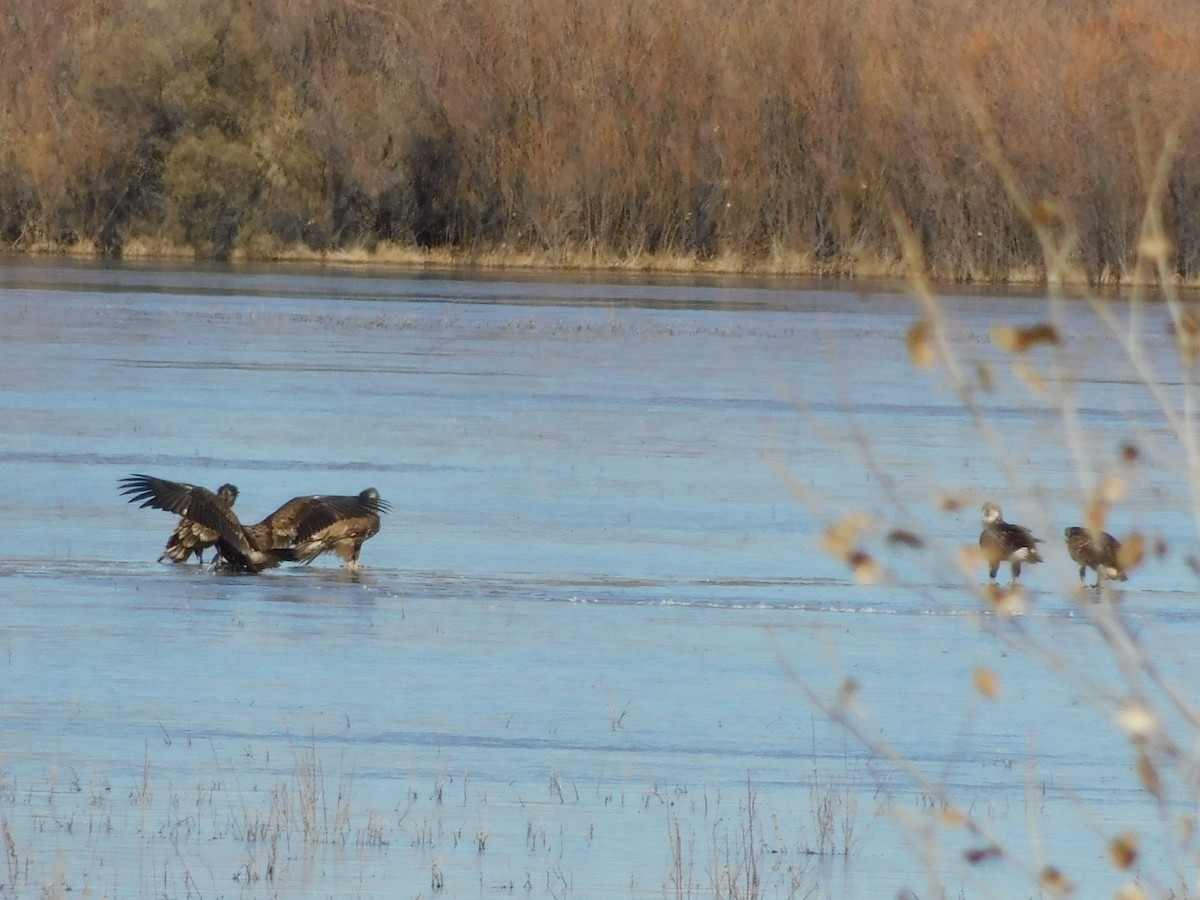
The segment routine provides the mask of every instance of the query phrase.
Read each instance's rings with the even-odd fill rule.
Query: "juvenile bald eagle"
[[[1090,530],[1077,526],[1070,526],[1063,531],[1071,559],[1079,565],[1079,575],[1081,583],[1086,583],[1086,569],[1091,568],[1097,573],[1097,582],[1092,587],[1099,588],[1104,577],[1115,580],[1126,581],[1127,576],[1119,561],[1120,542],[1107,532]]]
[[[242,524],[230,506],[205,488],[146,475],[136,474],[121,480],[121,493],[142,506],[166,510],[194,520],[217,533],[216,545],[223,568],[235,571],[258,572],[286,561],[310,561],[322,552],[336,551],[347,563],[347,569],[356,570],[360,544],[379,530],[379,514],[391,508],[372,488],[354,496],[318,495],[293,498],[256,524],[248,526]]]
[[[389,512],[390,505],[383,501],[375,488],[368,488],[354,497],[315,496],[294,498],[274,513],[271,518],[283,517],[285,512],[295,514],[297,522],[293,547],[295,560],[308,564],[321,554],[332,552],[342,559],[348,571],[355,572],[360,568],[358,560],[363,543],[378,532],[381,525],[379,512]]]
[[[1043,561],[1036,546],[1041,540],[1034,537],[1027,528],[1003,521],[1000,505],[988,501],[982,505],[981,517],[984,527],[979,539],[979,545],[989,566],[989,579],[994,582],[1000,566],[1003,562],[1009,562],[1011,567],[1012,583],[1016,584],[1023,563],[1038,563]]]
[[[194,554],[202,565],[204,551],[216,545],[218,538],[218,532],[187,517],[182,517],[167,542],[165,548],[158,561],[170,560],[175,563],[187,563]],[[216,491],[216,498],[226,503],[229,508],[233,506],[238,495],[238,488],[231,484],[223,484]]]

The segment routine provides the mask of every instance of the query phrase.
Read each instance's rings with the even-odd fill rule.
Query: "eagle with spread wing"
[[[193,555],[197,556],[199,564],[203,564],[204,551],[216,544],[219,536],[217,531],[185,516],[180,519],[174,531],[168,539],[163,552],[158,559],[159,562],[169,560],[175,563],[187,563]],[[238,494],[237,486],[230,484],[223,484],[217,490],[215,496],[229,507],[233,506]]]
[[[390,512],[390,505],[382,499],[375,488],[369,488],[354,496],[313,495],[293,498],[269,516],[260,525],[268,524],[275,543],[287,540],[291,560],[308,564],[324,553],[335,553],[344,563],[348,571],[355,572],[359,569],[359,557],[363,543],[380,531],[380,513]]]
[[[242,572],[260,572],[286,561],[310,562],[322,553],[335,552],[341,557],[349,571],[357,571],[362,543],[379,531],[381,514],[391,509],[373,487],[353,496],[315,495],[293,498],[256,524],[243,526],[228,502],[206,488],[141,474],[135,474],[120,480],[120,493],[139,505],[173,512],[216,533],[215,543],[222,568]]]

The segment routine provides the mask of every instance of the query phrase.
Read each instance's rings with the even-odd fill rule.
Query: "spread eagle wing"
[[[140,503],[140,508],[153,508],[171,512],[191,520],[215,532],[223,555],[233,555],[232,563],[243,563],[253,568],[274,564],[266,558],[259,548],[253,545],[247,531],[229,505],[212,492],[202,487],[141,474],[135,474],[120,480],[120,493],[128,498],[130,503]]]
[[[380,498],[377,490],[369,488],[359,494],[351,496],[331,495],[317,495],[293,498],[252,529],[262,528],[273,546],[291,547],[294,560],[308,563],[324,552],[336,552],[351,569],[355,568],[362,543],[378,532],[380,527],[380,514],[390,511],[390,504]]]
[[[259,546],[275,549],[292,548],[296,544],[297,524],[305,509],[316,498],[310,497],[297,497],[288,501],[259,522],[247,527]]]
[[[390,504],[382,500],[375,489],[370,488],[355,496],[320,496],[309,498],[312,502],[299,517],[296,523],[297,539],[302,541],[314,538],[323,531],[338,526],[345,528],[364,527],[373,522],[376,531],[379,526],[379,514],[390,511]]]
[[[217,543],[220,536],[217,531],[186,517],[182,517],[171,534],[158,561],[169,560],[176,563],[186,563],[192,555],[196,555],[202,564],[204,551]],[[232,507],[238,495],[237,486],[230,484],[223,484],[216,491],[217,498]]]

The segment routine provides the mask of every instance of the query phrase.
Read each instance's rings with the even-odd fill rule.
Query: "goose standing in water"
[[[1109,533],[1097,530],[1090,530],[1077,526],[1070,526],[1063,531],[1070,555],[1073,561],[1079,565],[1079,575],[1081,583],[1086,584],[1086,569],[1091,568],[1097,573],[1097,582],[1092,587],[1099,588],[1103,579],[1126,581],[1127,577],[1119,559],[1121,543]]]
[[[203,555],[205,550],[216,545],[219,536],[217,531],[186,517],[182,517],[168,540],[158,561],[170,560],[175,563],[187,563],[192,555],[196,556],[200,564],[203,564]],[[229,507],[233,506],[238,495],[238,488],[231,484],[223,484],[217,490],[215,496]]]
[[[324,552],[336,552],[344,559],[350,571],[356,571],[358,555],[362,543],[379,530],[379,514],[391,508],[372,487],[355,496],[319,495],[293,498],[256,524],[248,526],[242,524],[228,503],[206,488],[145,475],[136,474],[121,480],[121,493],[142,506],[165,510],[190,519],[215,532],[220,566],[228,570],[242,572],[260,572],[286,561],[309,561]]]
[[[1009,562],[1011,567],[1012,584],[1016,584],[1023,563],[1039,563],[1043,560],[1035,545],[1042,542],[1025,527],[1004,521],[1000,506],[989,501],[983,504],[981,514],[983,530],[979,538],[979,545],[989,566],[989,579],[994,582],[1000,566],[1003,562]]]

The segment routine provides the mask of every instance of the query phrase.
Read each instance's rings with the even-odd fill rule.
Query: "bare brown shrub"
[[[1101,283],[1133,277],[1147,152],[1171,130],[1183,146],[1170,171],[1163,216],[1176,246],[1176,275],[1194,279],[1200,254],[1200,230],[1190,212],[1200,192],[1196,84],[1200,10],[1180,0],[1049,4],[1033,0],[974,3],[857,0],[844,4],[687,0],[659,3],[522,0],[513,4],[313,1],[246,4],[209,0],[194,4],[13,0],[0,22],[4,102],[0,125],[0,236],[15,247],[86,242],[117,255],[129,239],[188,240],[208,227],[183,221],[195,208],[168,195],[164,172],[178,145],[214,129],[256,161],[254,189],[232,194],[237,227],[229,239],[188,244],[197,253],[280,252],[300,244],[320,251],[398,243],[568,264],[689,258],[695,264],[855,275],[902,270],[904,261],[890,224],[897,209],[911,222],[933,276],[954,279],[1045,278],[1038,238],[1006,193],[993,158],[999,154],[1020,175],[1041,215],[1077,237],[1070,253],[1074,276]]]

